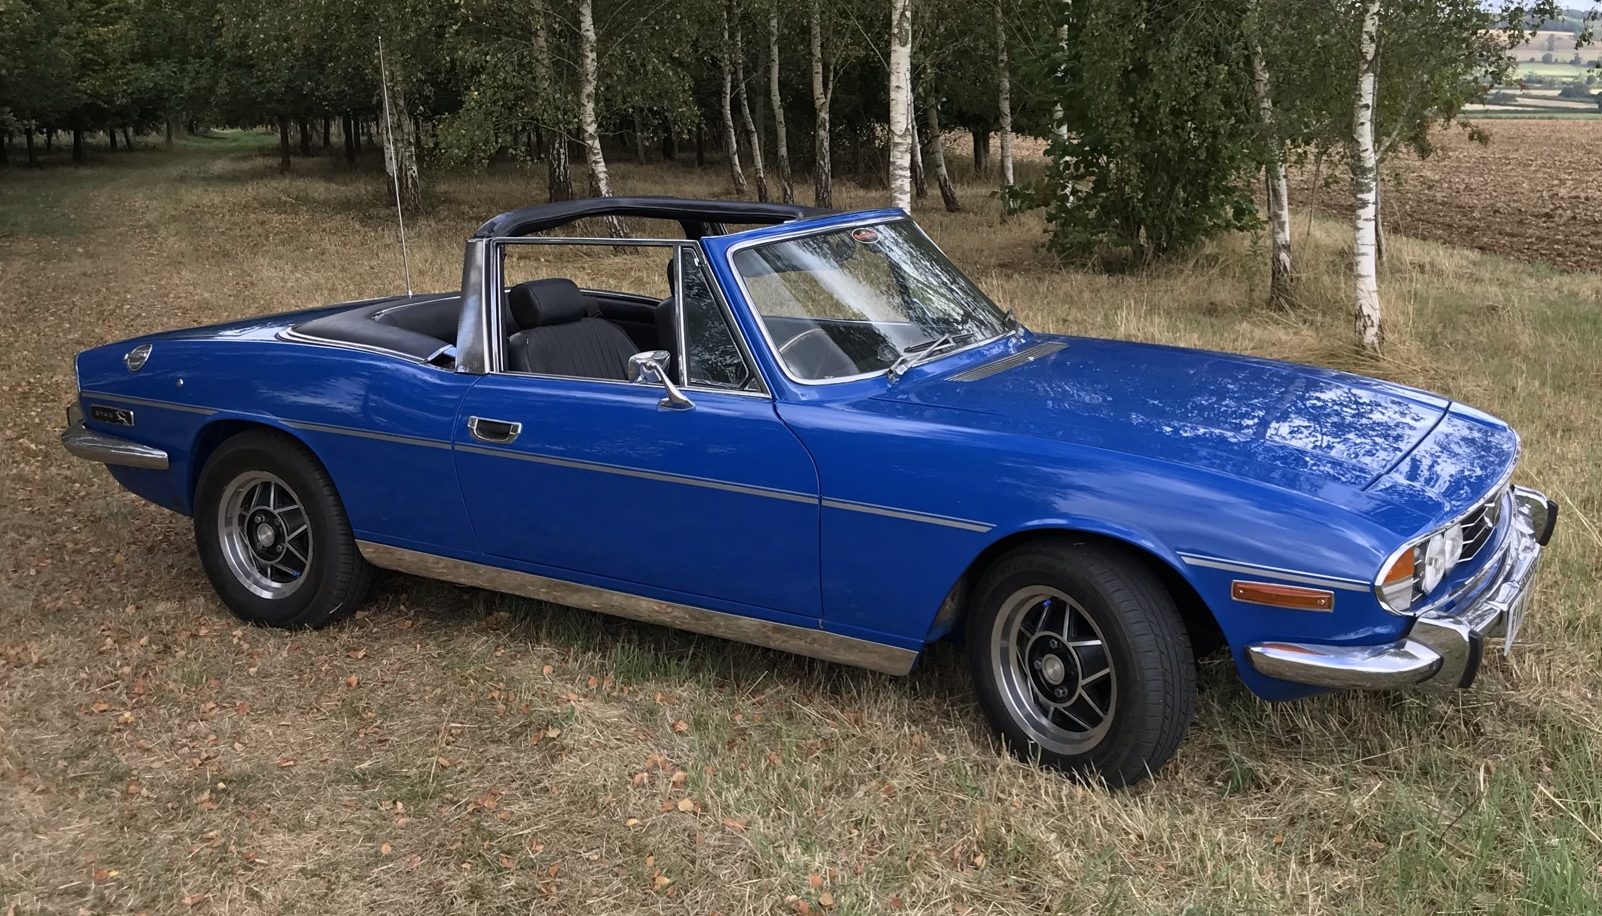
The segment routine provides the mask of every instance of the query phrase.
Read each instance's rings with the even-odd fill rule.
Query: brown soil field
[[[1527,261],[1543,262],[1571,269],[1602,270],[1602,123],[1592,120],[1481,120],[1474,125],[1490,138],[1478,143],[1461,127],[1440,131],[1436,152],[1425,160],[1410,153],[1394,154],[1383,168],[1382,219],[1387,233],[1436,240]],[[1292,191],[1292,206],[1309,203],[1333,215],[1350,214],[1351,204],[1344,162],[1325,162],[1322,174],[1310,167],[1297,176]]]

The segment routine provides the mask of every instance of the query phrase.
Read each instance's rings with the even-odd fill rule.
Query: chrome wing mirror
[[[654,350],[635,354],[629,358],[629,381],[634,384],[649,385],[660,385],[665,391],[665,396],[659,401],[659,407],[664,409],[681,410],[693,408],[694,405],[672,381],[665,367],[670,358],[669,350]]]

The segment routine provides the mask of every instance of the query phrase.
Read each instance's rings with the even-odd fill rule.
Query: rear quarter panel
[[[316,454],[335,482],[355,531],[430,546],[477,550],[463,507],[449,445],[458,402],[476,379],[401,358],[347,349],[277,340],[270,324],[231,326],[210,337],[149,338],[153,351],[141,372],[129,372],[121,360],[134,341],[83,351],[78,360],[80,402],[87,416],[92,404],[109,404],[134,410],[134,427],[91,426],[168,451],[168,471],[113,468],[114,476],[129,490],[174,511],[190,515],[194,488],[205,458],[227,435],[252,425],[269,427],[303,442]]]

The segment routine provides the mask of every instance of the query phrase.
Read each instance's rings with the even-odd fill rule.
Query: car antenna
[[[400,164],[397,160],[394,147],[395,135],[389,97],[387,71],[381,34],[378,41],[386,135],[385,154],[386,163],[394,190],[404,279],[407,297],[411,297],[413,293],[400,190]]]

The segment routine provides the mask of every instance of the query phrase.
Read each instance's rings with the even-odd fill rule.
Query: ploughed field
[[[1458,149],[1427,165],[1438,193],[1412,217],[1392,217],[1392,251],[1382,273],[1391,347],[1384,361],[1359,360],[1348,348],[1344,222],[1297,216],[1301,303],[1294,312],[1266,312],[1262,245],[1237,236],[1146,274],[1113,277],[1062,270],[1041,253],[1037,217],[998,218],[988,187],[957,164],[968,213],[924,215],[932,235],[999,300],[1036,328],[1207,346],[1345,367],[1437,389],[1510,418],[1525,436],[1523,478],[1562,501],[1564,515],[1516,654],[1492,660],[1475,691],[1451,696],[1342,696],[1272,707],[1250,698],[1221,659],[1205,660],[1196,722],[1176,761],[1153,783],[1116,796],[1015,762],[992,745],[970,695],[960,651],[943,647],[902,680],[550,606],[391,575],[355,621],[322,632],[286,633],[242,627],[222,609],[199,570],[188,522],[122,493],[102,469],[68,458],[56,442],[79,348],[152,330],[387,293],[399,284],[392,216],[374,161],[357,173],[319,156],[278,177],[271,138],[237,135],[93,157],[87,166],[0,170],[0,316],[10,341],[0,391],[8,448],[0,469],[0,912],[891,913],[1587,913],[1602,910],[1602,618],[1596,584],[1602,565],[1602,379],[1596,359],[1602,277],[1511,262],[1394,233],[1454,225],[1457,240],[1502,251],[1497,219],[1536,229],[1546,206],[1595,221],[1593,194],[1596,148],[1578,135],[1544,154]],[[409,223],[418,289],[451,289],[459,280],[461,242],[485,216],[541,198],[541,174],[507,165],[479,175],[424,175],[432,210]],[[615,179],[624,193],[726,194],[722,168],[622,164]],[[625,286],[661,276],[596,248],[577,266]],[[1571,251],[1595,251],[1595,232],[1550,232]],[[842,205],[878,204],[883,191],[841,186]]]
[[[1541,262],[1578,270],[1602,270],[1602,121],[1595,119],[1520,119],[1480,118],[1474,125],[1490,138],[1480,144],[1459,127],[1440,131],[1434,136],[1438,147],[1430,157],[1421,160],[1408,151],[1394,154],[1383,168],[1382,215],[1386,231],[1425,238],[1527,261]],[[1343,164],[1327,165],[1322,175],[1313,166],[1302,170],[1292,189],[1292,206],[1311,200],[1331,215],[1348,215],[1352,206]],[[1337,170],[1333,186],[1325,187],[1331,168]]]

